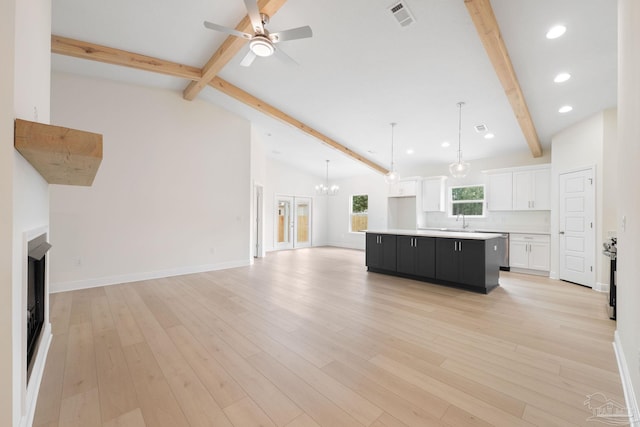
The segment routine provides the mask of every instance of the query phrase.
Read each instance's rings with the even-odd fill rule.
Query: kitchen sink
[[[455,232],[467,232],[472,233],[470,232],[475,232],[478,230],[466,228],[433,228],[432,230],[444,231]]]

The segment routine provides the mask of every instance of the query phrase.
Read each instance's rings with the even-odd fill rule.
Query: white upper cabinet
[[[397,184],[393,185],[389,185],[389,190],[388,197],[407,197],[416,196],[417,183],[415,179],[408,179],[406,180],[400,180]]]
[[[509,211],[513,210],[513,172],[502,172],[500,173],[492,173],[487,176],[487,209],[490,211]]]
[[[445,195],[445,183],[446,177],[442,176],[434,177],[424,178],[422,182],[422,210],[426,212],[443,212],[446,210]]]
[[[550,210],[550,169],[547,167],[534,169],[517,171],[513,171],[513,210]]]

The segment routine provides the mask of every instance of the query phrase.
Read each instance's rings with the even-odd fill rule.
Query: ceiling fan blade
[[[282,50],[280,47],[274,49],[274,55],[285,62],[299,66],[299,63],[296,61]]]
[[[248,13],[249,18],[256,33],[264,34],[265,32],[257,2],[257,0],[243,0]]]
[[[312,37],[312,29],[308,26],[304,26],[270,34],[270,38],[273,43],[278,43],[284,41],[307,38]]]
[[[204,21],[204,26],[209,29],[218,31],[226,33],[240,38],[251,39],[253,36],[247,33],[244,33],[237,30],[216,24],[208,21]]]
[[[256,57],[255,53],[253,53],[250,49],[240,63],[241,66],[246,67],[250,66],[252,64]]]

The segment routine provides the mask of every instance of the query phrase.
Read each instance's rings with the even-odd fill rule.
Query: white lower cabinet
[[[509,263],[510,267],[531,270],[535,270],[548,272],[550,269],[550,235],[526,234],[511,233],[509,237]]]

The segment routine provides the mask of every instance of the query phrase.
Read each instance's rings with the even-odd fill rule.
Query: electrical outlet
[[[82,259],[79,257],[74,257],[72,261],[74,266],[77,268],[81,267],[82,265]]]
[[[214,255],[216,251],[217,250],[213,247],[212,246],[209,250],[210,254]]]

